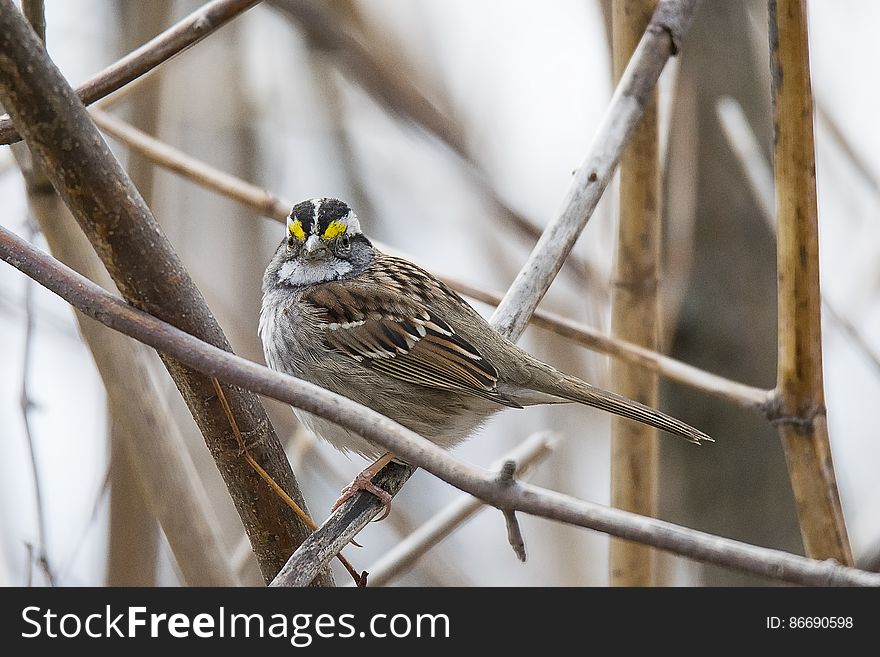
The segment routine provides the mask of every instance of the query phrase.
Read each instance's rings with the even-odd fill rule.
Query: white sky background
[[[583,0],[558,0],[552,3],[453,0],[392,1],[369,4],[402,42],[414,61],[443,83],[455,109],[479,148],[480,160],[508,202],[529,216],[548,219],[557,211],[573,170],[583,158],[610,94],[606,43],[598,6]],[[49,555],[64,585],[102,583],[106,506],[99,499],[106,467],[104,394],[88,353],[78,340],[72,316],[64,302],[38,287],[35,293],[36,321],[30,388],[36,407],[31,413],[49,527]],[[492,237],[488,223],[476,227],[464,217],[479,213],[480,202],[452,159],[392,122],[358,91],[345,94],[355,152],[371,163],[375,211],[384,218],[378,238],[414,255],[425,266],[503,290],[521,261],[500,262],[482,257],[485,240]],[[319,126],[294,127],[308,84],[291,85],[290,54],[302,49],[276,14],[260,7],[238,20],[251,70],[247,90],[261,119],[259,148],[269,163],[260,184],[295,199],[335,192],[342,184],[330,170],[305,165],[327,155]],[[823,287],[880,353],[880,201],[821,130],[818,135]],[[880,96],[873,67],[880,54],[873,32],[880,19],[880,3],[852,0],[810,3],[814,90],[880,180],[880,140],[875,119]],[[880,487],[876,475],[880,452],[872,410],[880,394],[880,376],[836,330],[825,331],[826,394],[837,474],[856,554],[880,542]],[[26,544],[37,543],[31,472],[19,406],[25,278],[6,264],[0,266],[0,445],[0,584],[25,584]],[[72,83],[81,81],[113,60],[113,19],[104,0],[47,0],[50,52]],[[523,520],[531,563],[514,572],[499,514],[485,513],[449,541],[453,547],[483,542],[472,563],[480,584],[549,584],[536,563],[560,557],[540,536],[558,531],[547,522]],[[546,425],[546,411],[501,415],[483,435],[458,451],[460,457],[486,465],[511,446],[513,432],[519,438]],[[600,434],[578,448],[577,458],[596,464],[589,477],[576,476],[576,466],[555,460],[553,468],[572,468],[570,493],[602,504],[608,501],[607,418],[590,413]],[[0,173],[1,223],[22,235],[26,207],[20,175],[12,168]],[[605,270],[610,266],[611,223],[604,203],[577,248]],[[406,489],[413,499],[432,509],[455,494],[422,472]],[[595,323],[571,286],[557,284],[547,302],[548,309],[576,308],[575,316]],[[565,533],[565,549],[602,551],[606,539],[588,532]],[[582,415],[554,408],[554,426],[574,432]],[[579,574],[585,582],[603,583],[605,563],[599,559]],[[452,217],[436,199],[452,196],[472,212]],[[580,373],[602,375],[602,359],[583,356]],[[329,451],[326,455],[354,474],[364,463],[351,463]],[[169,66],[196,66],[189,52]],[[378,555],[385,537],[371,527]],[[390,228],[411,226],[411,216],[418,215],[419,231]],[[179,18],[195,5],[186,3],[175,12]],[[0,170],[11,155],[0,148]],[[267,259],[280,233],[267,241]]]

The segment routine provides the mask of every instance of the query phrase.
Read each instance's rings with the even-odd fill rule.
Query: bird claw
[[[385,519],[390,513],[392,500],[392,496],[386,491],[380,488],[372,482],[372,477],[376,475],[368,468],[357,475],[353,481],[341,491],[341,495],[331,508],[331,512],[336,511],[341,505],[360,491],[366,491],[372,494],[380,500],[384,506],[384,511],[381,517],[380,517],[373,522],[378,522]]]

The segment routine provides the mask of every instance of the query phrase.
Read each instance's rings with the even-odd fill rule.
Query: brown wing
[[[451,295],[460,301],[447,287],[408,261],[381,255],[382,261],[369,266],[363,273],[351,279],[320,284],[304,294],[303,300],[315,307],[324,318],[324,339],[327,347],[348,355],[363,365],[409,383],[482,397],[510,407],[521,406],[496,390],[498,374],[494,366],[483,357],[474,346],[460,336],[440,315],[430,300],[438,295]]]

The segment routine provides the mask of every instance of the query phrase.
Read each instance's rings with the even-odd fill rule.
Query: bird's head
[[[315,198],[296,203],[287,218],[285,238],[278,248],[267,270],[267,277],[275,277],[273,282],[295,286],[314,284],[342,278],[359,272],[373,258],[374,252],[369,240],[362,234],[358,217],[345,202],[334,198]]]

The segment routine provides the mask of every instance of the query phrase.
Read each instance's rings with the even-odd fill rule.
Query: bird
[[[394,420],[446,449],[463,442],[498,411],[542,404],[577,402],[661,429],[695,444],[713,440],[709,435],[669,415],[571,376],[536,358],[496,331],[478,312],[442,281],[411,261],[380,252],[362,232],[357,214],[342,200],[327,197],[307,199],[294,205],[286,220],[285,234],[264,272],[258,330],[267,366],[350,398]],[[380,468],[396,457],[352,431],[309,412],[293,408],[302,424],[341,451],[376,460],[346,488],[334,508],[358,490],[368,490],[390,505],[390,496],[370,481]]]

